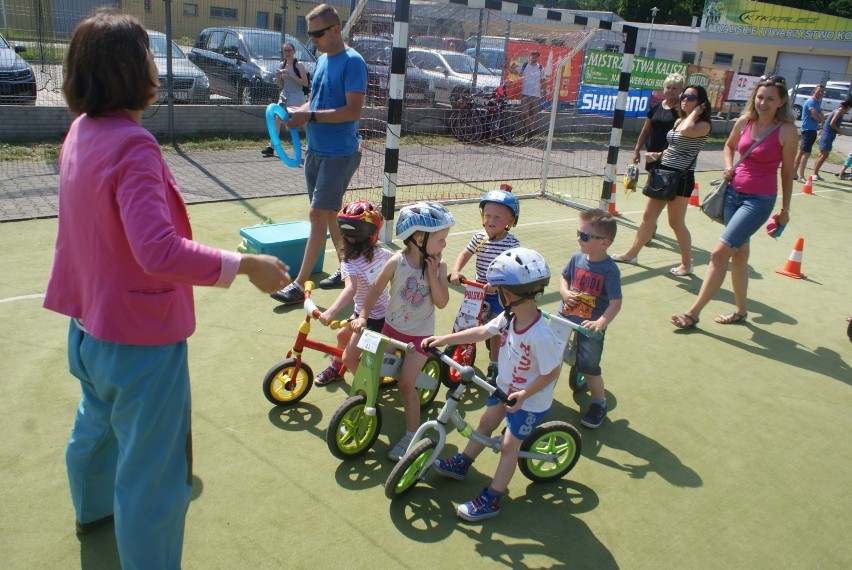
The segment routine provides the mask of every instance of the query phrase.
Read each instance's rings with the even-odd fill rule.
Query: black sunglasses
[[[337,24],[332,24],[318,30],[311,31],[307,31],[307,36],[314,38],[319,38],[323,36],[325,32]]]
[[[773,76],[764,75],[759,78],[759,82],[764,83],[762,82],[781,83],[786,83],[786,79],[782,76],[775,75]]]
[[[609,239],[605,236],[599,236],[582,232],[578,230],[577,235],[583,243],[587,242],[591,239]]]
[[[698,99],[698,95],[683,93],[678,96],[681,101],[686,100],[690,101],[694,101]]]

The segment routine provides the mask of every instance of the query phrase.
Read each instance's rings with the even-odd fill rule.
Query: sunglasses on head
[[[605,239],[609,239],[605,236],[599,236],[582,232],[578,230],[577,233],[577,238],[578,236],[583,243],[587,242],[591,239],[598,239],[602,240]]]
[[[685,100],[690,101],[695,101],[698,99],[698,95],[683,93],[678,96],[681,101]]]
[[[327,30],[328,30],[337,24],[332,24],[318,30],[307,31],[307,36],[314,38],[319,38],[323,36]]]
[[[784,77],[776,75],[770,76],[764,75],[759,78],[759,83],[786,83],[786,79]]]

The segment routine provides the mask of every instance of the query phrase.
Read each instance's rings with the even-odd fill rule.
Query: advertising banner
[[[551,101],[554,84],[554,77],[559,64],[570,55],[570,49],[558,46],[543,45],[526,42],[516,42],[510,40],[507,45],[506,56],[507,65],[504,74],[507,97],[514,100],[520,99],[522,84],[521,68],[529,59],[530,52],[534,50],[540,52],[539,61],[547,78],[544,99]],[[582,52],[575,54],[571,62],[564,67],[558,100],[564,102],[576,100],[583,62],[583,56]]]
[[[813,41],[843,41],[852,43],[852,20],[788,7],[744,0],[706,0],[702,16],[701,30],[705,32],[743,36],[795,39]]]
[[[729,71],[721,69],[706,67],[700,67],[693,65],[689,65],[689,69],[686,81],[686,85],[699,85],[705,88],[707,92],[709,100],[713,109],[717,111],[721,110],[725,95]]]
[[[614,115],[616,100],[618,93],[617,87],[587,85],[583,84],[580,88],[577,104],[577,110],[578,114]],[[625,117],[645,117],[651,105],[652,90],[629,89]]]
[[[687,72],[687,64],[668,60],[647,58],[636,55],[633,59],[633,67],[631,74],[630,89],[662,90],[665,78],[672,73],[677,73],[685,77]],[[583,73],[583,84],[617,87],[624,54],[590,49],[586,50],[585,65]]]
[[[733,101],[747,101],[751,94],[759,79],[760,76],[735,73],[732,78],[728,93],[726,100]]]

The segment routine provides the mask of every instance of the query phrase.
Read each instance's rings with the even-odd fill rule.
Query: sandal
[[[673,325],[679,329],[687,329],[685,330],[695,329],[697,324],[699,323],[699,320],[686,313],[679,315],[673,315],[670,320]]]
[[[669,270],[669,273],[674,276],[681,277],[692,275],[694,272],[694,268],[691,263],[686,266],[682,266],[674,267]],[[683,267],[683,269],[680,268]]]
[[[732,324],[738,324],[745,323],[747,320],[748,313],[740,313],[734,312],[729,314],[721,314],[716,317],[715,320],[716,323],[725,325]]]

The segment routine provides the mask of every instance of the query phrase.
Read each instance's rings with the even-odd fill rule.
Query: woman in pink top
[[[721,287],[730,260],[735,306],[734,313],[718,315],[714,320],[720,324],[733,324],[745,322],[747,317],[748,260],[750,249],[749,239],[767,221],[775,205],[778,192],[778,166],[781,165],[782,204],[778,220],[779,225],[788,225],[796,147],[798,136],[783,77],[761,77],[726,143],[724,151],[726,167],[723,174],[729,182],[725,198],[724,215],[725,228],[712,252],[707,274],[694,304],[685,313],[671,316],[671,323],[679,329],[695,329],[701,311]],[[777,124],[781,125],[764,140],[734,169],[735,152],[744,153],[758,140]]]
[[[73,35],[65,58],[63,92],[71,111],[79,114],[70,127],[60,155],[59,220],[54,262],[43,306],[70,317],[68,351],[70,372],[81,381],[82,397],[65,455],[78,534],[86,534],[113,520],[122,568],[180,568],[185,516],[191,493],[190,397],[186,339],[195,329],[193,285],[228,287],[240,272],[265,293],[275,291],[290,281],[286,266],[275,257],[243,255],[211,248],[192,241],[191,229],[182,196],[153,136],[140,125],[142,113],[157,98],[157,71],[144,27],[133,17],[104,9],[80,23]]]

